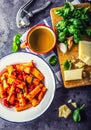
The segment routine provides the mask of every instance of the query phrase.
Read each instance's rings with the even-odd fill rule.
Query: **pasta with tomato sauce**
[[[9,107],[9,108],[14,107],[17,112],[20,111],[22,111],[31,107],[35,107],[40,103],[44,96],[47,91],[47,89],[45,85],[44,84],[44,76],[36,66],[34,62],[32,61],[31,61],[27,63],[22,63],[9,65],[5,67],[5,69],[1,72],[0,77],[0,100],[3,101],[4,106]]]

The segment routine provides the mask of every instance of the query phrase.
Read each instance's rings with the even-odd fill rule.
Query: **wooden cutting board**
[[[58,51],[58,57],[60,66],[61,74],[62,72],[62,77],[65,89],[66,88],[70,88],[82,86],[87,86],[91,85],[91,80],[90,82],[89,78],[85,78],[80,80],[73,80],[75,81],[72,80],[68,81],[64,81],[64,71],[62,66],[65,60],[70,59],[71,59],[73,55],[73,57],[78,57],[78,45],[74,45],[71,50],[72,51],[66,51],[68,52],[64,54],[59,50],[58,43],[56,43],[57,53]],[[58,16],[55,14],[55,10],[59,9],[61,7],[58,7],[54,8],[50,10],[50,14],[51,18],[52,26],[57,36],[57,32],[56,25],[58,22],[58,21],[62,20],[62,17]],[[90,6],[91,7],[89,3],[84,3],[75,5],[77,7],[86,7]],[[90,72],[91,70],[91,65],[90,67],[86,67],[86,71]],[[88,39],[85,38],[85,40],[89,40]],[[61,8],[63,8],[62,6]],[[89,41],[90,40],[91,40],[90,38]]]

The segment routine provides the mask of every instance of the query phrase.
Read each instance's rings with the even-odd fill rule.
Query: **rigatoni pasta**
[[[3,103],[6,107],[15,107],[16,111],[20,111],[24,110],[28,108],[37,106],[43,98],[47,90],[47,89],[44,84],[44,76],[36,66],[33,61],[26,63],[14,64],[6,66],[7,67],[3,69],[5,70],[1,72],[0,77],[0,98]]]

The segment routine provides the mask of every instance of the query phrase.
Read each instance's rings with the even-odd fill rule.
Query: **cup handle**
[[[26,40],[25,42],[20,44],[20,48],[23,49],[28,47],[28,42]]]

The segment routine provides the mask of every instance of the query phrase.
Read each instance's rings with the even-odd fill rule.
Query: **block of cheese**
[[[71,109],[65,104],[59,107],[59,117],[62,117],[67,118],[71,113]]]
[[[79,59],[86,63],[87,65],[91,66],[91,42],[87,41],[80,41],[79,44]]]
[[[82,79],[82,74],[83,68],[80,68],[80,69],[66,70],[64,72],[64,79],[65,81],[74,80],[78,80]]]

